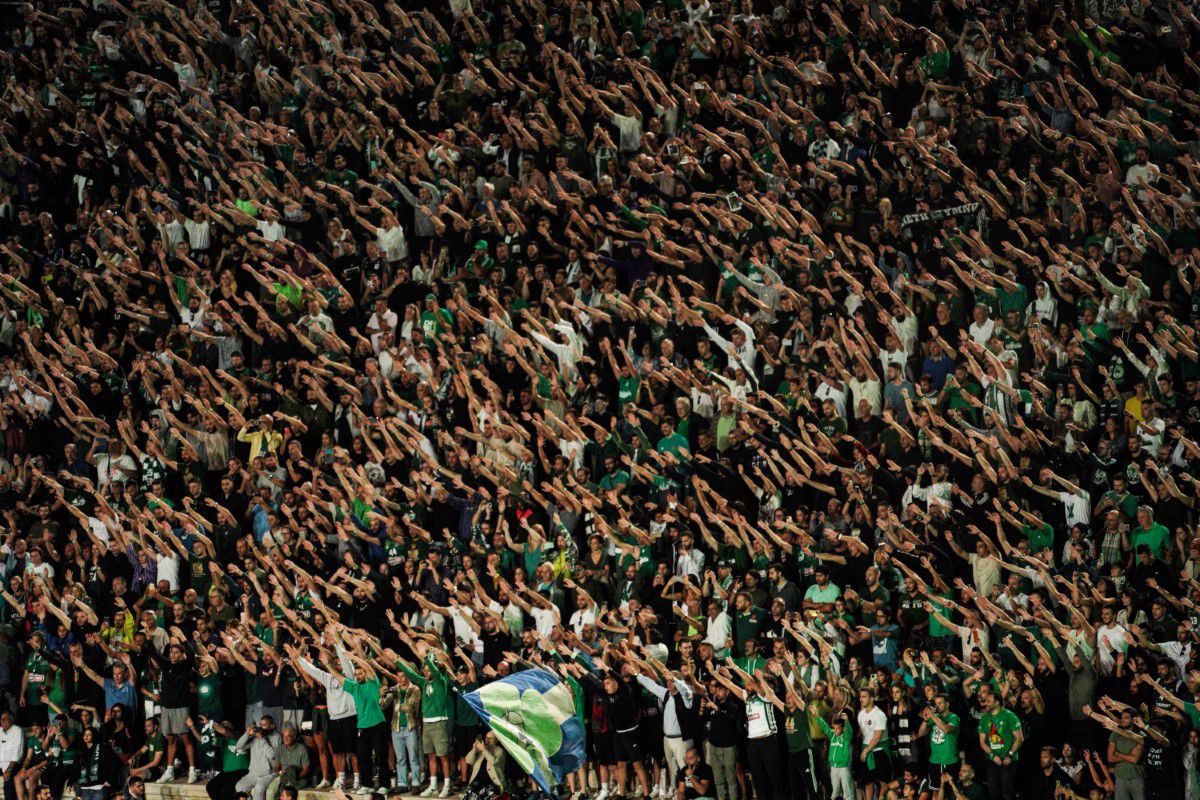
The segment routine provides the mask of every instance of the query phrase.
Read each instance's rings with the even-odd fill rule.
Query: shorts
[[[451,751],[449,721],[445,720],[425,721],[422,726],[421,743],[423,753],[443,757],[449,756]]]
[[[941,786],[941,775],[948,774],[956,778],[961,765],[961,763],[957,762],[956,763],[947,765],[935,764],[930,764],[928,768],[927,778],[932,786]]]
[[[640,749],[643,758],[659,763],[664,762],[664,744],[661,724],[655,724],[661,721],[653,717],[649,722],[643,721],[639,726],[638,734]]]
[[[355,715],[335,720],[331,719],[328,724],[328,736],[332,753],[341,755],[357,753],[357,717]]]
[[[611,732],[596,733],[589,741],[594,744],[594,751],[595,761],[599,764],[605,766],[611,766],[616,764],[615,734]]]
[[[614,750],[617,763],[632,763],[641,762],[643,758],[639,729],[614,733],[615,745]]]
[[[454,755],[458,758],[465,758],[472,750],[478,736],[479,726],[455,726],[453,740],[453,747]]]
[[[865,774],[865,778],[867,782],[876,783],[886,783],[891,781],[893,777],[893,767],[890,753],[884,750],[878,750],[873,753],[873,758],[874,766],[867,766]]]
[[[327,707],[315,707],[312,712],[312,716],[311,733],[315,735],[318,734],[328,734],[330,726],[330,719]]]
[[[160,733],[164,735],[176,735],[185,734],[189,732],[186,722],[189,716],[189,708],[161,708],[159,722]]]

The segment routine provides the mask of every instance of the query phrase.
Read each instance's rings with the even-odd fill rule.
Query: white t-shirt
[[[873,706],[869,709],[858,711],[857,720],[864,747],[869,743],[877,731],[881,734],[874,750],[882,748],[888,740],[887,718],[884,712],[877,706]]]
[[[394,262],[406,258],[408,254],[406,239],[402,227],[398,226],[389,229],[377,228],[377,241],[381,252],[388,262]]]
[[[776,729],[774,709],[769,702],[755,694],[747,692],[745,703],[747,718],[747,738],[753,740],[767,737],[775,733]]]
[[[1162,444],[1166,425],[1164,419],[1160,417],[1156,417],[1152,420],[1148,421],[1143,420],[1141,424],[1154,429],[1155,433],[1149,433],[1140,424],[1137,430],[1137,434],[1141,440],[1143,447],[1148,449],[1152,452],[1156,452]]]
[[[832,400],[839,416],[845,418],[846,416],[846,395],[844,391],[827,383],[822,382],[814,392],[814,396],[822,402],[827,399]]]
[[[1096,640],[1099,657],[1099,672],[1103,675],[1111,675],[1116,667],[1115,656],[1118,652],[1123,653],[1127,651],[1130,645],[1128,634],[1123,626],[1114,624],[1098,626]]]
[[[989,318],[982,323],[978,323],[972,322],[969,327],[969,333],[973,341],[980,345],[986,345],[992,338],[995,328],[995,321]]]
[[[986,627],[976,628],[971,628],[967,626],[962,626],[958,629],[963,660],[969,660],[971,652],[977,647],[982,651],[989,651],[989,632]]]
[[[546,609],[533,605],[530,615],[534,621],[537,632],[542,636],[549,638],[552,634],[553,628],[556,623],[557,615],[553,609]]]
[[[257,224],[257,228],[260,235],[266,240],[272,242],[278,241],[282,238],[284,229],[283,225],[277,220],[272,221],[260,220]]]
[[[184,227],[186,231],[191,249],[195,251],[203,251],[209,248],[211,241],[211,228],[210,224],[207,220],[199,221],[194,221],[190,219],[185,219],[184,223]]]
[[[854,412],[857,413],[858,403],[865,398],[870,404],[874,414],[880,414],[882,410],[882,396],[880,380],[870,379],[861,380],[852,377],[849,384],[854,405]]]
[[[1182,644],[1176,641],[1167,641],[1158,643],[1164,655],[1174,663],[1179,668],[1180,674],[1186,675],[1188,671],[1187,666],[1192,650],[1192,645],[1190,642]]]
[[[455,637],[473,649],[477,639],[477,634],[468,621],[471,617],[471,610],[462,606],[455,606],[450,609],[450,615]]]
[[[177,554],[169,555],[156,554],[157,580],[167,582],[172,592],[178,591],[179,587],[179,570],[180,560]]]
[[[623,152],[636,151],[640,146],[640,140],[642,133],[642,122],[640,118],[613,113],[612,122],[619,129],[618,148]]]
[[[596,606],[592,606],[585,609],[577,609],[570,618],[569,623],[572,630],[577,636],[582,635],[584,628],[589,625],[594,625],[597,618]]]
[[[368,322],[369,327],[378,331],[372,334],[370,338],[373,349],[378,355],[381,347],[382,336],[385,331],[395,331],[399,323],[399,318],[395,311],[388,309],[381,318],[377,312],[372,314]]]
[[[1090,522],[1091,511],[1090,496],[1085,490],[1080,496],[1062,490],[1058,495],[1059,499],[1063,502],[1065,518],[1068,528],[1076,524],[1087,526]]]
[[[136,464],[128,454],[124,454],[114,459],[108,454],[101,454],[96,457],[97,478],[98,486],[102,489],[108,486],[110,482],[115,481],[119,483],[125,483],[137,477],[137,469]]]

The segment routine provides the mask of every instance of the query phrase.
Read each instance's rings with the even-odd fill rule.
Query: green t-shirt
[[[627,485],[630,481],[630,474],[625,470],[618,468],[613,472],[602,477],[598,485],[601,490],[609,491],[621,486]]]
[[[459,727],[478,727],[482,722],[475,711],[465,699],[466,695],[478,689],[478,683],[469,681],[466,685],[456,686],[454,694],[454,724]]]
[[[1108,491],[1103,497],[1103,499],[1111,500],[1115,507],[1129,518],[1132,519],[1136,516],[1136,509],[1140,499],[1138,496],[1129,492],[1122,493],[1118,493],[1114,491]]]
[[[1037,552],[1053,546],[1054,531],[1052,526],[1044,523],[1040,528],[1035,528],[1027,524],[1022,526],[1021,531],[1028,541],[1032,552]]]
[[[346,679],[343,684],[344,690],[353,698],[357,715],[357,728],[363,730],[385,722],[380,703],[381,692],[379,678],[371,678],[362,682]]]
[[[662,453],[668,453],[677,458],[686,458],[688,453],[689,447],[687,439],[677,433],[673,433],[660,439],[657,445],[657,452]]]
[[[809,718],[806,710],[795,709],[788,712],[785,723],[785,731],[787,739],[789,753],[797,753],[811,748],[812,742],[809,727]]]
[[[241,752],[236,748],[237,738],[233,737],[224,737],[221,744],[222,764],[222,770],[228,773],[248,769],[250,761],[250,756],[248,752]]]
[[[1200,709],[1197,708],[1196,704],[1189,702],[1184,702],[1184,708],[1185,712],[1194,730],[1195,729],[1200,730]]]
[[[640,385],[640,379],[636,375],[631,377],[623,377],[618,380],[618,399],[619,403],[622,407],[626,404],[634,401],[637,396]]]
[[[765,669],[766,665],[765,659],[760,655],[744,656],[735,658],[734,662],[737,667],[748,674],[753,675],[756,671]]]
[[[25,747],[26,751],[33,754],[32,763],[38,763],[44,754],[44,750],[41,739],[31,733],[26,736]]]
[[[803,599],[816,603],[824,604],[833,603],[841,596],[841,592],[840,588],[831,582],[822,587],[815,584],[811,585],[807,590]]]
[[[733,635],[736,652],[741,654],[746,641],[756,636],[760,630],[767,622],[767,612],[759,607],[753,606],[744,612],[735,612],[733,623]]]
[[[1116,779],[1139,780],[1143,777],[1144,769],[1140,763],[1130,763],[1122,761],[1114,765],[1114,771]],[[1113,732],[1108,740],[1118,754],[1129,755],[1138,746],[1138,742],[1118,732]]]
[[[165,752],[165,738],[163,734],[159,733],[155,734],[147,738],[145,745],[147,749],[147,761],[153,761],[158,754]]]
[[[978,730],[985,740],[991,755],[1017,760],[1017,754],[1011,751],[1017,735],[1021,732],[1021,721],[1017,715],[1007,708],[1002,708],[997,711],[984,713],[979,720]]]
[[[423,675],[402,662],[397,662],[396,667],[406,674],[422,691],[421,713],[423,720],[427,722],[448,720],[452,712],[450,687],[448,679],[442,672],[440,667],[430,664],[433,677],[427,680]]]
[[[211,719],[220,719],[222,715],[221,693],[220,689],[221,685],[219,674],[214,673],[206,676],[199,676],[197,680],[198,706],[198,714]]]
[[[949,50],[943,49],[935,53],[922,56],[919,62],[921,71],[929,78],[937,79],[943,77],[948,73],[951,61]]]
[[[951,636],[953,632],[943,624],[932,614],[929,614],[930,636],[936,638],[943,638]],[[951,620],[951,611],[948,604],[939,603],[936,599],[931,599],[931,604],[934,610],[938,612],[948,620]],[[945,595],[936,595],[932,597],[945,597]]]
[[[49,690],[47,684],[51,669],[49,662],[41,651],[35,651],[28,656],[25,662],[24,669],[27,674],[26,701],[28,705],[39,707],[44,706],[40,696]]]
[[[952,712],[947,712],[944,716],[938,715],[939,720],[951,727],[952,731],[945,731],[931,720],[929,722],[930,764],[943,766],[956,764],[959,760],[958,735],[960,724],[960,718]]]
[[[438,309],[436,313],[428,311],[422,311],[420,315],[420,326],[427,338],[436,338],[444,329],[444,328],[453,324],[453,314],[447,309]]]
[[[1170,535],[1166,527],[1156,522],[1145,530],[1139,526],[1131,530],[1130,537],[1131,544],[1135,552],[1140,545],[1145,544],[1149,547],[1155,558],[1163,558],[1170,539]]]

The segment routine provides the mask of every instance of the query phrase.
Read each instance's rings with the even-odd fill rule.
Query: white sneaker
[[[437,783],[436,778],[430,780],[430,782],[426,789],[420,793],[419,797],[432,797],[437,790]]]
[[[330,788],[332,784],[328,779],[323,779],[320,783],[315,786],[315,790],[324,790]]]
[[[436,797],[445,798],[449,796],[451,789],[451,782],[447,779],[444,783],[441,790]]]
[[[332,785],[332,788],[337,789],[345,789],[345,781],[344,774],[338,773],[336,778]]]
[[[356,772],[354,779],[352,789],[354,792],[362,788],[358,774]]]
[[[599,793],[595,798],[595,800],[607,800],[610,794],[610,790],[608,786],[602,786]]]
[[[652,789],[649,796],[652,800],[661,796],[661,789],[659,785],[655,784]]]
[[[187,780],[187,784],[194,784],[200,782],[200,774],[196,768],[192,767],[193,768],[189,768]]]
[[[354,794],[361,795],[368,795],[372,794],[373,790],[366,786],[359,786],[354,790]]]
[[[173,766],[165,769],[164,773],[154,782],[156,783],[163,784],[171,782],[176,779],[174,768]]]

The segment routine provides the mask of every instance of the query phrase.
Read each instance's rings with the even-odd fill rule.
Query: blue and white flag
[[[520,766],[548,793],[569,774],[580,768],[585,760],[585,729],[575,712],[574,701],[569,688],[554,674],[545,670],[537,669],[518,672],[484,686],[464,696],[465,700],[494,733],[499,741]]]

